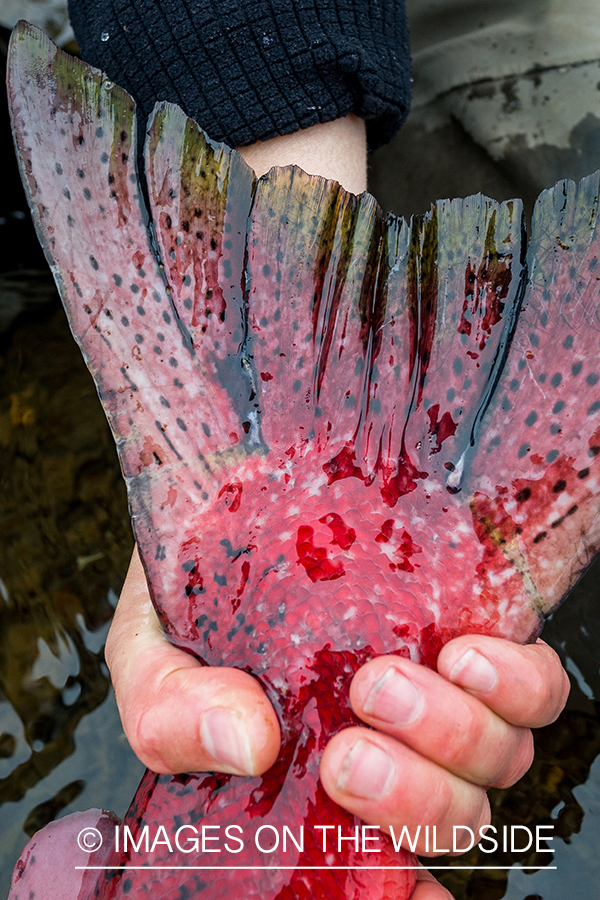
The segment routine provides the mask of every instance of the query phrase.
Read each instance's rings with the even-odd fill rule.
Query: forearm
[[[251,145],[239,148],[238,151],[259,177],[274,166],[297,165],[309,174],[318,175],[340,182],[347,190],[358,194],[366,189],[366,130],[364,121],[351,114],[343,118],[330,122],[318,124],[290,135],[279,136],[267,141],[259,141]]]

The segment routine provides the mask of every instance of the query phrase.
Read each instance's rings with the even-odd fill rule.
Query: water
[[[57,297],[49,304],[23,316],[0,341],[0,441],[4,463],[0,479],[0,576],[3,585],[0,606],[0,896],[6,896],[11,870],[28,836],[56,815],[91,806],[107,806],[124,813],[142,772],[122,735],[103,657],[104,640],[132,546],[125,495],[112,441],[93,386],[70,335]]]

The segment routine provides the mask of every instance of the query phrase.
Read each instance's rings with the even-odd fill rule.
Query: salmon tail
[[[236,666],[257,676],[279,715],[283,741],[279,761],[261,779],[146,775],[125,821],[135,842],[157,839],[152,862],[191,869],[183,873],[109,872],[96,886],[101,897],[226,896],[244,878],[244,896],[258,900],[299,900],[308,896],[408,900],[414,884],[413,860],[383,835],[377,870],[370,871],[368,851],[341,842],[328,853],[314,840],[322,826],[341,829],[345,840],[361,824],[327,799],[318,779],[320,754],[331,735],[355,721],[348,699],[349,680],[360,665],[377,654],[392,653],[434,666],[443,642],[472,630],[522,641],[531,639],[600,546],[600,290],[597,175],[541,195],[526,260],[521,205],[475,197],[437,202],[424,217],[385,220],[374,199],[293,168],[276,169],[257,180],[236,152],[210,141],[175,105],[158,104],[150,121],[144,153],[149,216],[136,170],[135,106],[131,98],[96,70],[59,52],[43,34],[22,23],[12,37],[8,80],[15,138],[35,224],[115,436],[127,485],[135,530],[154,602],[170,639],[206,664]],[[173,856],[169,839],[202,826],[251,835],[229,870],[205,876],[189,866],[189,844]],[[306,826],[306,844],[271,854],[252,842],[258,828],[270,833]],[[135,857],[121,847],[123,866]]]
[[[171,408],[166,396],[177,397],[176,412],[193,403],[203,386],[191,340],[189,324],[178,316],[164,273],[164,266],[153,244],[149,221],[136,172],[136,133],[135,104],[129,95],[94,69],[62,52],[41,32],[24,22],[13,32],[8,77],[15,142],[37,232],[54,275],[74,333],[94,377],[116,440],[125,475],[134,494],[141,474],[149,466],[168,466],[213,448],[207,440],[200,444],[182,428],[167,431],[162,426],[165,409]],[[206,405],[207,429],[218,431],[221,418]]]
[[[380,237],[381,217],[372,198],[357,199],[301,172],[276,172],[258,185],[238,154],[210,142],[178,108],[163,103],[155,109],[146,144],[146,174],[151,220],[147,216],[136,170],[135,107],[130,97],[97,72],[65,55],[37,30],[22,24],[13,35],[9,81],[16,143],[34,217],[68,315],[95,381],[115,436],[128,489],[134,527],[155,604],[171,638],[210,663],[224,658],[222,641],[270,664],[260,632],[284,621],[278,587],[264,603],[252,601],[256,617],[276,605],[275,619],[252,623],[246,600],[274,569],[254,561],[263,510],[251,493],[286,481],[268,457],[274,447],[304,445],[315,438],[312,424],[304,431],[285,407],[287,370],[278,368],[310,330],[310,346],[322,344],[320,370],[307,360],[308,384],[324,397],[329,353],[338,355],[330,365],[339,377],[352,347],[339,360],[344,338],[337,279],[352,286],[341,306],[346,320],[362,289],[365,268]],[[173,888],[179,896],[225,896],[242,883],[249,898],[328,896],[335,898],[409,898],[415,879],[411,857],[385,837],[374,871],[361,849],[360,822],[329,801],[318,781],[319,757],[328,736],[353,719],[347,696],[347,678],[368,653],[326,648],[291,661],[287,690],[277,666],[262,679],[283,720],[282,757],[266,777],[251,780],[221,776],[144,777],[124,826],[132,841],[167,871],[130,870],[137,856],[130,846],[114,847],[114,863],[130,867],[100,874],[93,896],[164,896]],[[219,830],[236,852],[223,872],[202,873],[189,866],[190,829],[201,836],[205,827],[210,835]],[[319,308],[319,280],[309,289],[313,265],[330,284],[329,308]],[[288,844],[275,857],[259,846],[277,827]],[[321,848],[321,824],[341,830],[345,842],[330,841],[326,856]],[[154,843],[158,834],[176,853],[165,858]],[[346,409],[336,381],[330,405]],[[226,590],[222,618],[212,587]],[[295,271],[277,270],[286,254],[294,261]],[[284,379],[274,394],[260,390],[276,378]],[[281,281],[282,298],[269,305],[269,295]],[[319,417],[312,397],[306,405],[313,421]],[[295,214],[306,223],[303,229],[285,219]],[[280,231],[265,238],[272,222]]]
[[[598,515],[598,491],[600,470],[600,236],[598,228],[599,172],[576,184],[565,180],[540,195],[535,208],[527,257],[528,275],[522,309],[502,374],[465,473],[464,488],[473,494],[472,513],[479,528],[521,567],[530,591],[531,602],[543,618],[555,609],[600,550],[600,521]]]
[[[12,35],[8,80],[13,129],[21,170],[37,232],[54,275],[74,333],[94,379],[114,435],[127,485],[134,528],[158,608],[167,589],[159,566],[169,542],[174,515],[184,516],[191,503],[199,511],[222,482],[215,474],[229,459],[255,450],[260,444],[253,378],[244,356],[246,325],[242,280],[246,222],[255,177],[237,154],[209,141],[178,109],[165,105],[157,108],[148,137],[148,181],[154,216],[150,223],[137,174],[135,103],[129,95],[98,71],[62,52],[40,31],[22,22]],[[197,198],[200,184],[203,209],[185,207]]]

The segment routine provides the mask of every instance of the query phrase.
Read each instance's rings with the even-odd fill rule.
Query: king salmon
[[[258,678],[280,718],[282,741],[280,758],[264,776],[249,778],[218,774],[167,776],[146,772],[124,821],[140,847],[119,848],[99,873],[94,898],[224,898],[234,890],[253,900],[409,898],[414,888],[416,859],[381,831],[376,865],[357,839],[359,821],[328,799],[317,776],[321,752],[332,735],[356,721],[348,702],[348,682],[362,664],[378,654],[397,654],[433,667],[444,642],[470,631],[531,642],[599,550],[600,537],[599,176],[560,184],[539,197],[527,248],[520,202],[498,203],[480,195],[436,203],[427,215],[410,220],[383,216],[374,199],[294,168],[276,169],[257,180],[238,154],[212,141],[176,105],[158,104],[146,132],[144,186],[137,172],[135,102],[100,72],[58,50],[41,32],[21,22],[10,41],[9,88],[14,134],[33,217],[67,312],[113,430],[128,491],[133,526],[154,604],[169,640],[207,665],[237,666]],[[229,838],[230,852],[215,857],[173,845],[173,835],[204,826]],[[335,826],[349,840],[323,845],[323,826]],[[25,866],[12,891],[19,900],[27,885]],[[143,836],[160,834],[149,861]],[[262,832],[262,852],[250,837]]]

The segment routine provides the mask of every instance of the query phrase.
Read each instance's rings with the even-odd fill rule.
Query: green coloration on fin
[[[130,809],[128,823],[163,824],[170,834],[180,822],[243,826],[337,823],[348,833],[358,822],[328,800],[318,780],[319,755],[330,735],[355,721],[346,695],[350,676],[376,654],[395,653],[434,666],[442,644],[460,633],[475,632],[531,641],[593,557],[600,543],[600,425],[598,176],[558,186],[540,197],[525,263],[521,204],[495,202],[481,196],[439,202],[423,218],[384,220],[374,200],[293,168],[276,169],[257,180],[235,152],[211,142],[177,107],[160,103],[150,124],[146,150],[149,221],[137,176],[133,101],[98,72],[60,52],[30,26],[20,26],[13,37],[8,76],[14,131],[33,216],[71,321],[113,428],[127,484],[135,531],[154,603],[172,641],[208,664],[239,666],[259,678],[280,716],[283,738],[281,758],[264,778],[146,776]],[[329,897],[408,898],[415,882],[411,873],[358,870],[311,874],[310,890]],[[247,898],[305,897],[308,874],[298,871],[243,876]],[[162,875],[131,872],[125,880],[115,873],[98,886],[98,897],[163,897]],[[213,873],[210,886],[188,871],[173,888],[182,896],[224,897],[236,883],[236,872]],[[368,858],[347,848],[333,855],[334,865],[365,865]],[[323,856],[313,847],[294,855],[293,865],[318,865]],[[261,855],[246,846],[235,865],[264,865]],[[387,841],[379,861],[397,865],[400,859]],[[175,859],[158,849],[155,864]],[[281,854],[268,862],[290,864]]]

